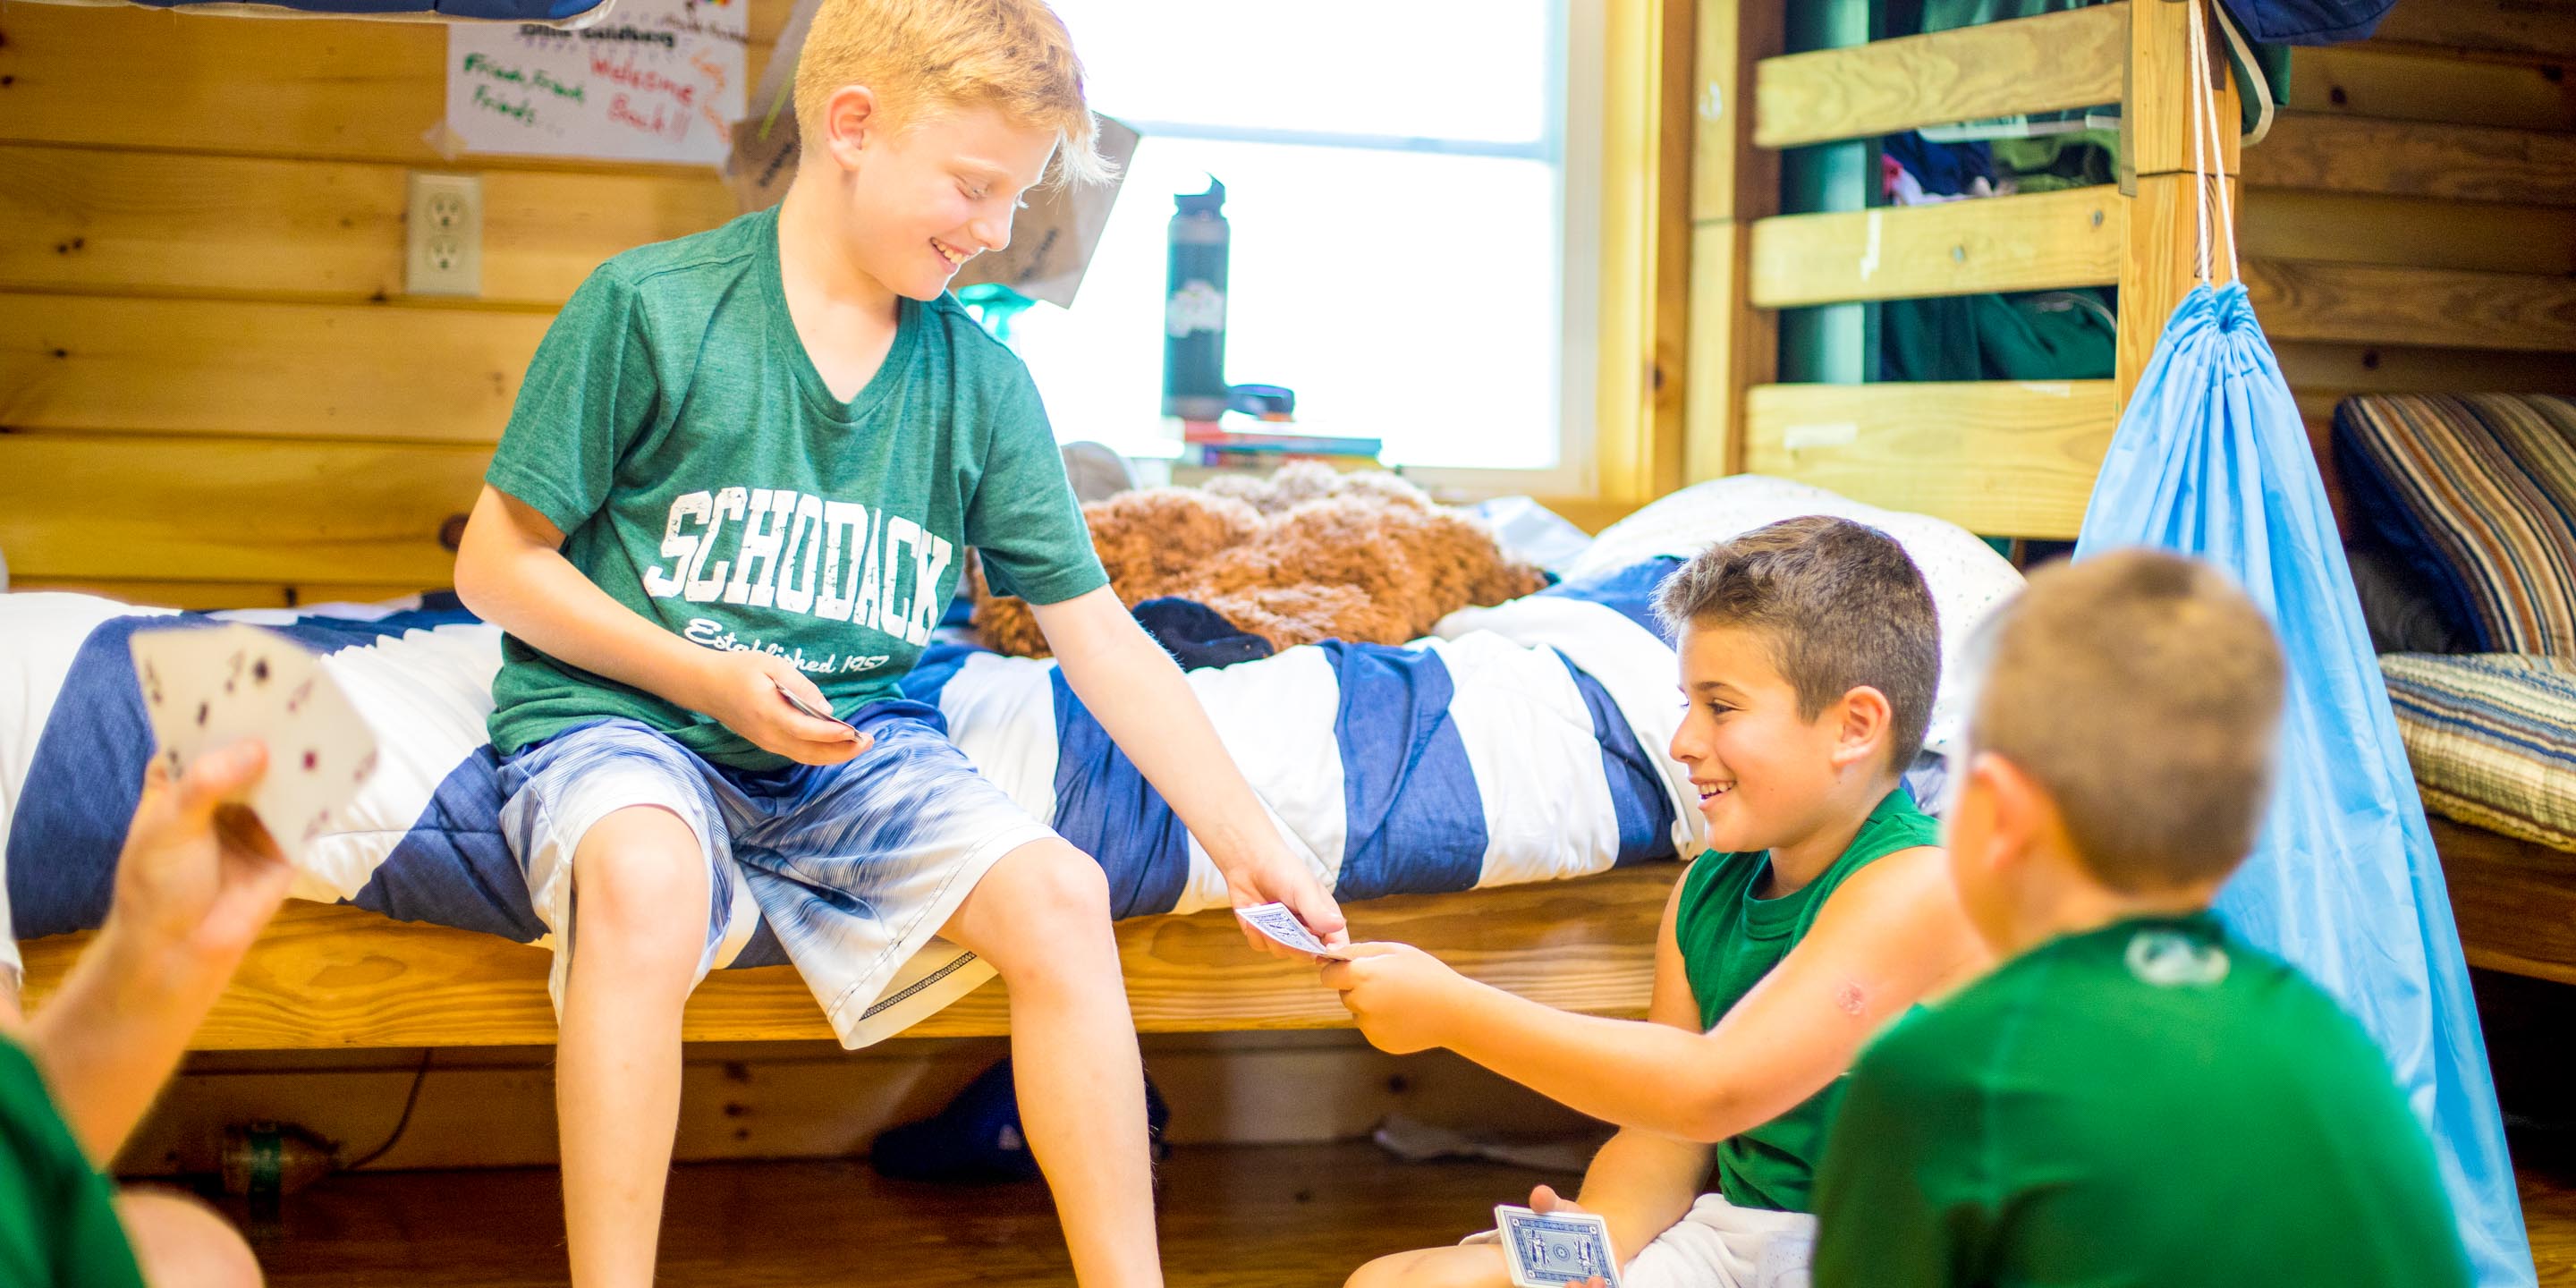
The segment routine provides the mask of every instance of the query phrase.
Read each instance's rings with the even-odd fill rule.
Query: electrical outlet
[[[481,292],[482,207],[479,176],[414,172],[409,173],[409,198],[406,225],[406,292],[418,295],[478,296]]]

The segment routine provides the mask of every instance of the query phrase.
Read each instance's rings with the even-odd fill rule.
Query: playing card
[[[1619,1287],[1616,1259],[1612,1252],[1605,1219],[1596,1214],[1558,1211],[1543,1214],[1524,1207],[1499,1204],[1495,1210],[1500,1240],[1509,1261],[1512,1283],[1521,1288],[1561,1288],[1569,1284],[1581,1284],[1598,1275],[1613,1288]]]
[[[1274,902],[1236,909],[1237,915],[1267,937],[1290,948],[1318,957],[1344,959],[1348,954],[1340,948],[1322,943],[1285,904]]]
[[[376,768],[375,738],[314,657],[284,637],[249,625],[137,632],[130,642],[147,710],[159,742],[158,758],[175,775],[205,752],[249,736],[264,741],[270,764],[249,804],[290,861],[300,864],[313,840],[343,823],[342,814]]]
[[[801,713],[814,718],[837,723],[843,723],[828,710],[818,709],[786,686],[773,680],[773,684],[788,703]]]

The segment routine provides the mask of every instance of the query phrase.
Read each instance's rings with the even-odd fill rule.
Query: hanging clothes
[[[2432,1136],[2441,1173],[2482,1288],[2529,1288],[2537,1282],[2469,980],[2438,859],[2301,416],[2239,281],[2210,287],[2221,251],[2233,277],[2232,226],[2224,187],[2207,182],[2212,147],[2201,146],[2200,276],[2166,327],[2113,438],[2084,517],[2076,558],[2123,546],[2150,546],[2198,555],[2235,576],[2276,625],[2290,674],[2271,813],[2256,849],[2219,897],[2217,908],[2246,939],[2300,967],[2360,1020],[2382,1048],[2409,1103]],[[2215,105],[2204,95],[2193,129],[2201,145],[2216,139]],[[2194,63],[2207,67],[2204,42],[2194,40]]]

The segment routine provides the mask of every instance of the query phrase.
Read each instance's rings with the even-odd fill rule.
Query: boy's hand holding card
[[[168,629],[136,632],[129,641],[147,713],[158,743],[156,757],[174,779],[203,754],[248,737],[264,742],[270,762],[249,803],[288,861],[300,868],[313,841],[346,822],[345,811],[377,767],[375,737],[314,657],[281,634],[239,624],[207,629]]]
[[[1499,1205],[1495,1208],[1499,1240],[1506,1253],[1513,1284],[1520,1288],[1565,1288],[1600,1279],[1612,1288],[1619,1287],[1617,1262],[1610,1245],[1606,1220],[1598,1214],[1564,1209],[1543,1213],[1515,1205]]]
[[[1272,902],[1235,909],[1238,916],[1265,937],[1292,949],[1323,959],[1344,960],[1349,956],[1346,948],[1324,944],[1285,904]]]

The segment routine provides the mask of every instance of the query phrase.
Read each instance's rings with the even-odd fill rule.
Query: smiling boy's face
[[[1756,851],[1790,843],[1819,827],[1838,779],[1834,758],[1841,722],[1840,703],[1831,703],[1812,720],[1801,718],[1796,691],[1777,668],[1772,640],[1759,628],[1694,623],[1683,629],[1678,648],[1682,689],[1690,705],[1670,745],[1670,755],[1687,767],[1700,796],[1699,809],[1708,826],[1708,846],[1720,852]]]
[[[990,107],[964,107],[933,114],[902,129],[861,126],[854,145],[846,134],[835,140],[834,151],[852,170],[845,224],[851,235],[851,254],[858,268],[900,296],[930,301],[946,290],[957,269],[976,254],[1006,248],[1022,195],[1042,178],[1057,141],[1049,131],[1015,124]]]

